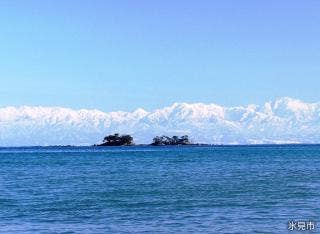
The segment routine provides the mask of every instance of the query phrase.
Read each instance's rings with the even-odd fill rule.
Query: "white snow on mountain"
[[[133,112],[111,112],[107,113],[96,110],[75,110],[58,107],[28,107],[30,106],[0,108],[0,146],[23,146],[46,145],[90,145],[101,142],[105,135],[114,133],[129,134],[133,135],[136,143],[150,143],[155,135],[189,135],[194,142],[201,143],[224,144],[258,144],[281,143],[320,143],[320,103],[306,103],[296,99],[285,97],[269,102],[262,106],[253,105],[234,107],[226,107],[213,104],[207,104],[197,103],[193,104],[181,103],[176,103],[171,106],[149,112],[139,108]]]

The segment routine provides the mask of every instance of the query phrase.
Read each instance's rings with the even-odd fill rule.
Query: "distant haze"
[[[136,143],[150,143],[155,135],[189,135],[194,143],[228,144],[311,143],[320,143],[320,103],[308,103],[295,99],[285,97],[268,102],[261,106],[255,105],[232,107],[226,107],[214,104],[208,104],[196,103],[192,104],[184,103],[176,103],[170,106],[148,112],[140,108],[133,112],[102,112],[98,110],[76,110],[58,107],[36,107],[30,106],[0,108],[0,146],[65,145],[90,145],[101,142],[105,135],[114,133],[129,134],[133,136]]]

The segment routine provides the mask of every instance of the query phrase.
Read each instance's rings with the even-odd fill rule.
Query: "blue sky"
[[[312,102],[320,100],[320,2],[315,0],[301,1],[296,0],[268,1],[204,1],[166,1],[125,1],[121,0],[113,1],[25,1],[3,0],[0,4],[0,106],[40,105],[47,106],[62,106],[76,108],[97,108],[105,111],[118,110],[131,110],[142,107],[148,110],[169,105],[175,102],[194,102],[217,103],[225,105],[236,105],[262,102],[282,96],[289,96]]]

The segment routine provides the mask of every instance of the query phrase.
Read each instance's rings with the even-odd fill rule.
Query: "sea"
[[[0,148],[0,233],[162,233],[166,234],[177,233],[320,233],[320,145],[261,145],[259,146],[213,146],[155,147],[148,146],[124,147],[40,147],[18,148]]]

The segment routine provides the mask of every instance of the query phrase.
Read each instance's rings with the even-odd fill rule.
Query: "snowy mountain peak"
[[[307,143],[320,143],[320,103],[306,103],[296,99],[285,97],[268,102],[261,106],[253,105],[233,107],[226,107],[214,104],[197,103],[193,104],[183,103],[175,103],[170,106],[150,112],[140,108],[132,112],[104,112],[97,110],[89,110],[85,109],[77,110],[59,107],[35,107],[29,106],[0,108],[0,146],[43,145],[89,145],[100,142],[105,135],[117,132],[132,134],[136,143],[149,143],[155,135],[179,135],[188,134],[194,142],[222,144],[281,143],[290,143],[294,142]]]
[[[301,120],[310,118],[311,117],[315,114],[314,111],[319,108],[319,104],[315,103],[311,104],[309,103],[305,103],[300,100],[287,97],[283,97],[285,98],[280,98],[275,101],[271,104],[273,113],[278,116],[281,117],[292,118],[296,118]]]
[[[304,110],[308,108],[309,105],[297,99],[290,98],[288,97],[283,97],[285,98],[280,98],[276,100],[273,104],[274,109],[286,109],[294,111]]]

